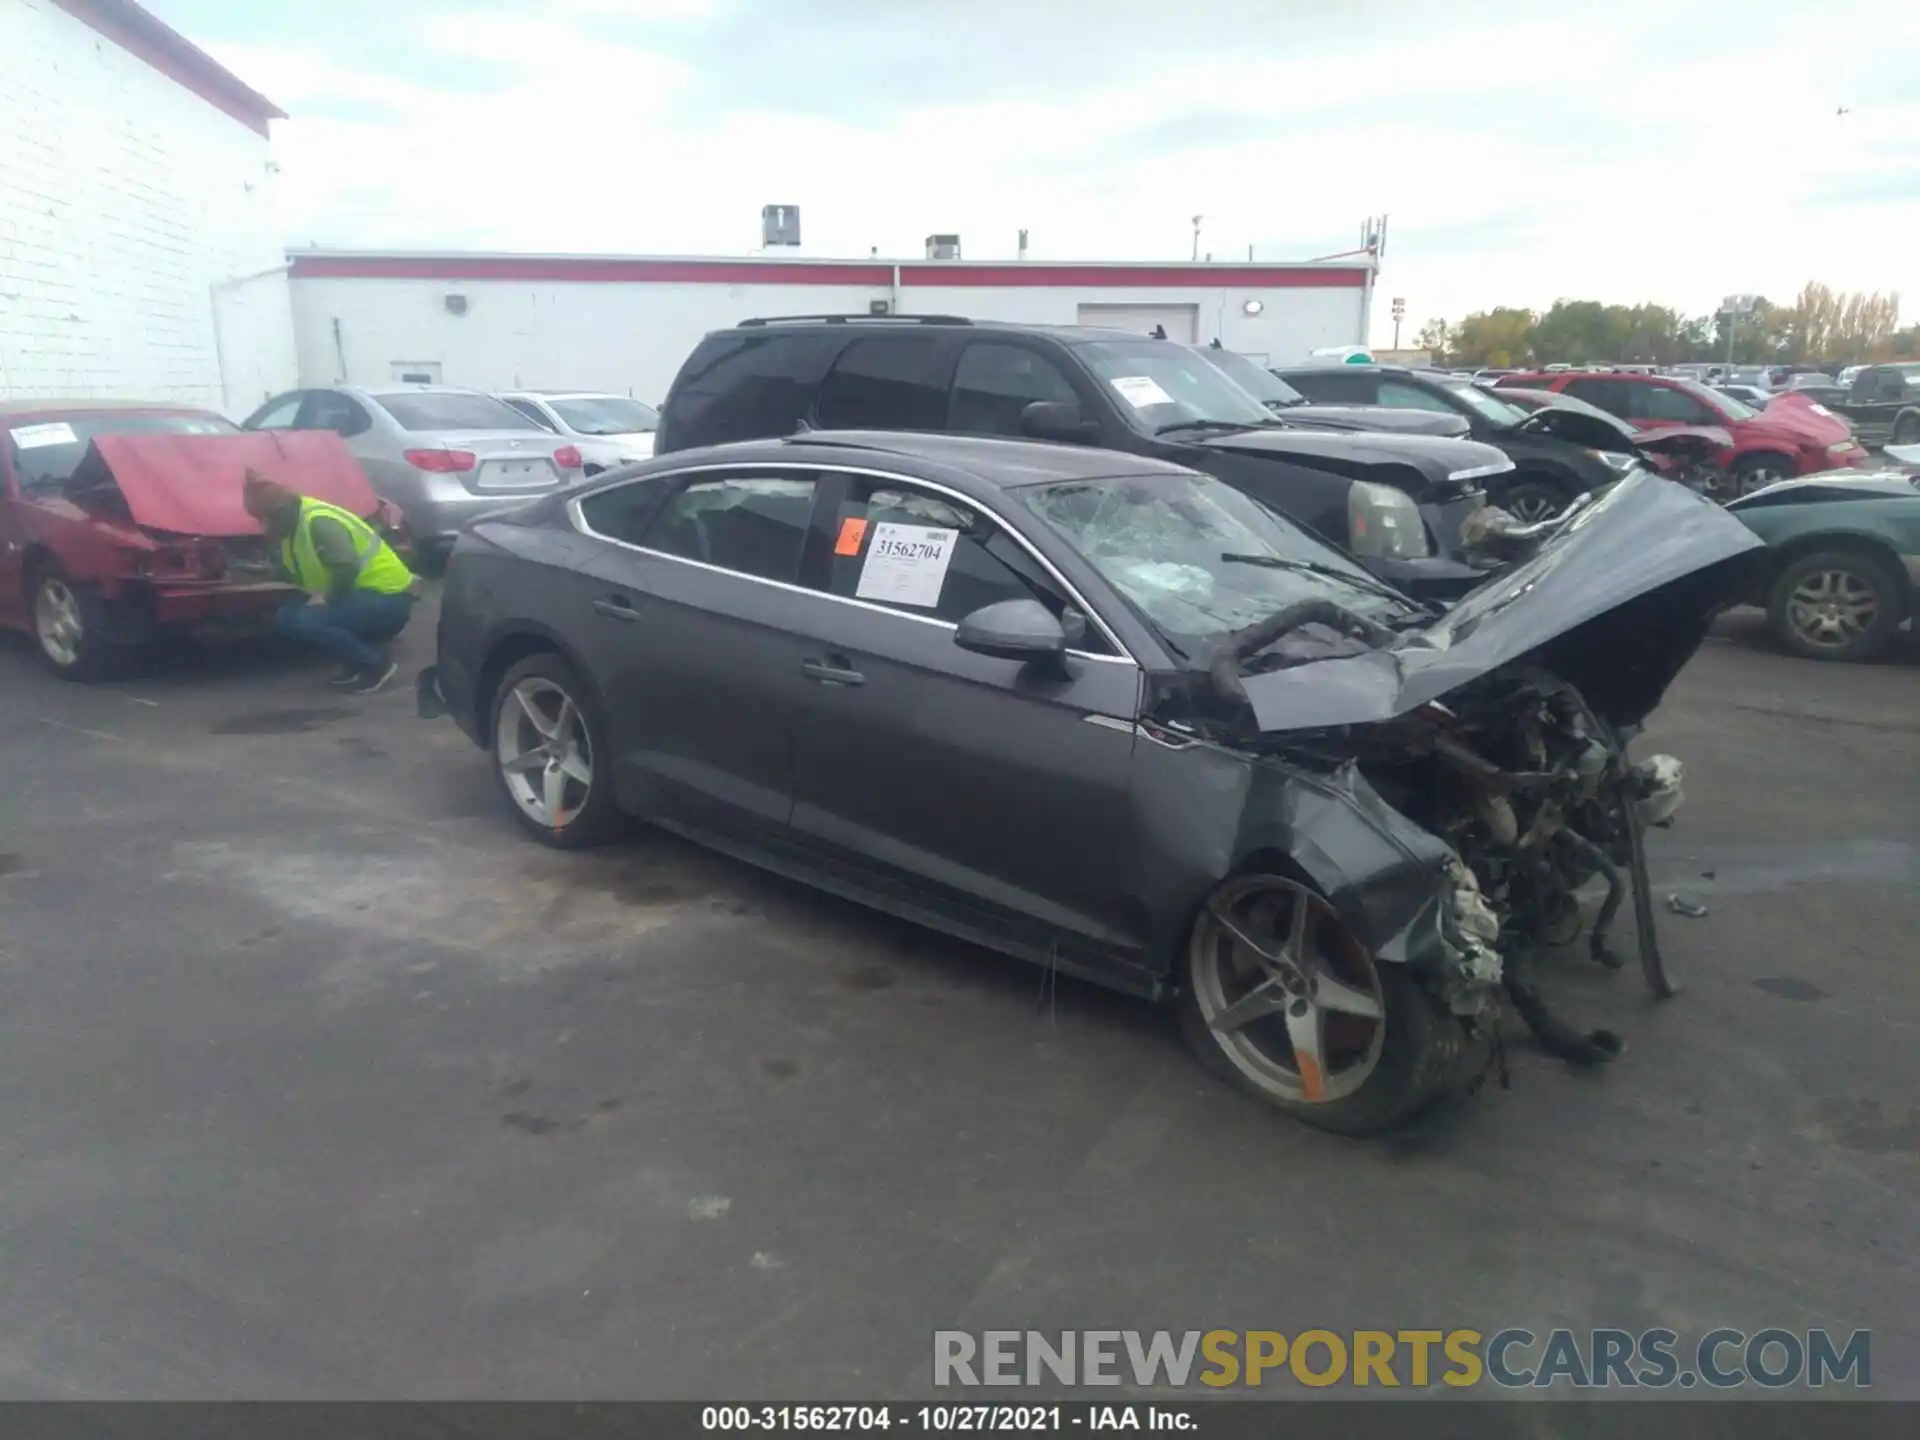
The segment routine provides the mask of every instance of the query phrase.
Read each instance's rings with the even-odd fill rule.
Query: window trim
[[[606,486],[568,501],[567,518],[578,532],[607,544],[714,573],[863,609],[873,613],[957,632],[957,623],[789,582],[773,580],[625,541],[597,532],[587,523],[582,506],[585,501],[626,485],[714,473],[770,470],[802,472],[817,476],[828,474],[854,475],[928,489],[969,508],[984,512],[1040,565],[1117,653],[1105,655],[1068,648],[1068,655],[1091,662],[1128,664],[1136,669],[1145,669],[1081,592],[1003,515],[986,502],[935,481],[874,468],[815,462],[732,462],[654,472]]]

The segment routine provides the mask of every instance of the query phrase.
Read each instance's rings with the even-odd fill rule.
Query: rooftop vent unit
[[[799,207],[792,205],[765,205],[762,210],[762,247],[767,248],[779,246],[797,247],[801,244]]]
[[[959,234],[936,234],[925,237],[925,257],[930,260],[961,260],[961,240]]]

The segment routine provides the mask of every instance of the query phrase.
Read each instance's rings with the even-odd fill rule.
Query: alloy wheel
[[[1810,646],[1835,649],[1856,643],[1872,627],[1879,614],[1879,598],[1871,581],[1849,570],[1832,568],[1816,570],[1804,577],[1787,598],[1787,618],[1797,636]]]
[[[1216,889],[1199,921],[1190,973],[1200,1018],[1235,1068],[1257,1088],[1287,1102],[1318,1104],[1344,1099],[1364,1086],[1378,1065],[1386,1032],[1385,1000],[1371,957],[1349,936],[1326,901],[1306,887],[1278,876],[1253,874]]]
[[[1771,465],[1763,464],[1740,471],[1735,481],[1737,493],[1742,496],[1754,493],[1788,477],[1785,472]]]
[[[532,675],[516,684],[502,703],[496,725],[496,757],[508,790],[519,809],[538,825],[553,831],[563,830],[585,808],[593,786],[593,757],[590,734],[579,706],[556,682]]]
[[[1544,490],[1523,490],[1513,497],[1505,508],[1518,520],[1526,524],[1533,524],[1550,519],[1559,514],[1564,506]]]
[[[85,626],[78,598],[64,580],[56,576],[48,576],[41,581],[36,594],[34,613],[36,636],[44,652],[54,664],[64,669],[78,664],[85,641]]]

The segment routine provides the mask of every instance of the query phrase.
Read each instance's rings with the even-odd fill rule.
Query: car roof
[[[1068,344],[1157,339],[1143,332],[1110,327],[970,319],[956,316],[821,316],[772,316],[744,321],[724,333],[741,330],[760,331],[770,329],[829,329],[843,334],[897,334],[956,328],[979,334],[1014,333],[1056,338]]]
[[[378,399],[423,394],[478,395],[495,398],[488,392],[467,387],[411,382],[390,382],[377,387],[340,385],[309,387],[315,390],[329,389],[348,394],[356,393]]]
[[[1385,366],[1374,364],[1325,363],[1306,365],[1286,365],[1274,367],[1277,373],[1283,376],[1356,374],[1391,375],[1398,377],[1417,377],[1435,378],[1428,372],[1402,366]]]
[[[495,392],[500,398],[561,399],[630,399],[634,398],[617,392],[585,390],[510,390]]]
[[[823,465],[855,466],[895,461],[909,474],[918,469],[984,501],[994,494],[1061,482],[1126,476],[1195,474],[1184,466],[1122,452],[1001,437],[908,432],[809,430],[778,440],[747,441],[673,453],[673,461],[721,459],[749,463],[796,458],[796,451]]]
[[[10,419],[32,416],[137,413],[206,415],[221,418],[218,412],[208,407],[180,403],[111,399],[15,399],[0,401],[0,419]]]

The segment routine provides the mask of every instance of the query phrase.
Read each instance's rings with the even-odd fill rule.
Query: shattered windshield
[[[112,435],[163,434],[206,435],[239,433],[238,427],[222,417],[207,413],[156,413],[147,412],[104,415],[73,415],[57,420],[19,422],[0,432],[10,450],[14,471],[22,489],[42,489],[60,485],[69,479],[94,437]]]
[[[1339,552],[1225,484],[1205,475],[1168,474],[1067,482],[1017,491],[1021,503],[1077,549],[1106,579],[1184,650],[1263,620],[1279,609],[1305,599],[1322,598],[1382,622],[1413,612],[1410,605],[1383,593],[1379,583]]]
[[[1276,423],[1265,405],[1190,348],[1164,339],[1088,343],[1078,351],[1094,372],[1124,404],[1120,407],[1148,432],[1196,422],[1216,422],[1230,426],[1263,426]]]

